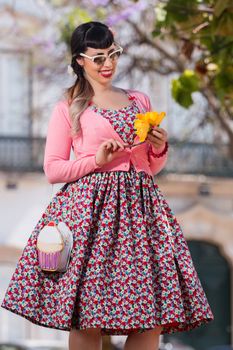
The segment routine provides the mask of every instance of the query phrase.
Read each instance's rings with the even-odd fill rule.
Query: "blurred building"
[[[188,333],[165,336],[163,341],[190,346],[199,350],[209,349],[214,346],[233,345],[232,273],[233,269],[233,162],[229,159],[227,146],[221,141],[214,143],[210,129],[191,142],[179,142],[177,120],[180,113],[186,114],[173,103],[169,94],[169,79],[160,77],[159,89],[153,86],[155,98],[154,102],[158,110],[167,107],[169,118],[164,122],[170,136],[170,154],[166,168],[155,179],[181,224],[192,254],[193,260],[215,316],[215,320],[210,324]],[[22,50],[17,37],[10,35],[6,41],[1,40],[0,49],[0,196],[1,221],[0,236],[0,269],[1,273],[0,298],[2,299],[19,257],[34,227],[52,196],[61,185],[52,186],[48,184],[42,169],[46,127],[50,113],[52,103],[48,107],[46,115],[40,118],[33,119],[35,107],[46,100],[43,89],[39,88],[39,82],[34,79],[32,73],[33,54],[31,50]],[[67,333],[36,326],[20,317],[2,309],[0,309],[0,342],[18,339],[55,339],[65,343],[67,339]],[[25,13],[25,6],[17,9],[17,23],[32,23],[43,26],[43,21],[31,1],[27,1],[28,7]],[[0,11],[1,25],[12,20],[9,3],[5,1],[4,11]],[[143,90],[151,96],[151,86],[147,85]],[[117,336],[112,338],[117,344]]]
[[[45,19],[47,15],[42,3],[30,0],[13,1],[3,0],[0,3],[0,140],[0,190],[1,224],[0,235],[0,271],[1,275],[0,298],[2,300],[10,278],[16,266],[17,260],[35,224],[50,198],[52,189],[46,180],[42,172],[42,167],[46,128],[53,101],[51,95],[56,99],[56,87],[45,89],[45,82],[40,80],[40,63],[45,55],[45,51],[40,46],[38,34],[44,27]],[[0,342],[21,341],[27,339],[56,340],[67,345],[67,332],[52,331],[43,327],[34,326],[28,321],[1,308],[0,313]],[[33,68],[37,65],[37,71]]]

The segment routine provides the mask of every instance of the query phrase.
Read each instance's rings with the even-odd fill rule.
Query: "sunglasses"
[[[112,62],[117,60],[119,58],[123,51],[123,48],[119,46],[119,48],[118,48],[112,52],[108,55],[103,54],[94,56],[89,56],[83,53],[78,54],[81,56],[89,59],[96,64],[100,66],[104,64],[107,58],[110,58]]]

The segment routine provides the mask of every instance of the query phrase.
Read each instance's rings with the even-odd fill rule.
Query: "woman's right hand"
[[[116,158],[120,156],[120,154],[119,153],[124,150],[124,144],[114,139],[110,139],[108,140],[103,142],[99,147],[96,154],[96,163],[98,166],[102,166],[110,162]]]

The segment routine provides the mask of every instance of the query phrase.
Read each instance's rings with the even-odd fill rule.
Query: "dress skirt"
[[[213,315],[198,277],[183,233],[173,213],[154,180],[153,177],[144,172],[137,173],[132,164],[129,171],[96,172],[88,174],[74,182],[65,184],[54,196],[39,220],[31,234],[13,275],[3,301],[2,307],[26,318],[37,325],[68,331],[72,328],[82,329],[91,328],[101,328],[101,335],[126,335],[133,331],[143,332],[159,325],[163,327],[162,334],[190,330],[213,319]],[[74,243],[69,266],[67,272],[44,272],[39,268],[36,244],[38,233],[50,220],[63,221],[68,225],[73,234]]]

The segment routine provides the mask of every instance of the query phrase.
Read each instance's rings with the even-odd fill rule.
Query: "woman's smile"
[[[103,70],[99,71],[100,75],[106,78],[110,78],[112,76],[113,72],[112,70]]]

